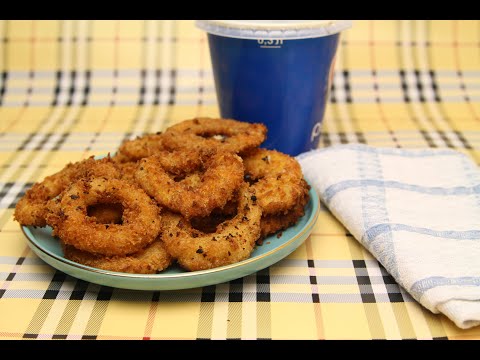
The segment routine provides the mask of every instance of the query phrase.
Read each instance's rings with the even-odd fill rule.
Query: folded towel
[[[317,190],[322,201],[359,242],[369,250],[403,288],[407,290],[418,302],[434,313],[443,313],[459,327],[466,329],[480,324],[480,172],[478,166],[465,154],[449,149],[402,149],[376,148],[359,144],[333,146],[311,151],[297,156],[306,177]]]

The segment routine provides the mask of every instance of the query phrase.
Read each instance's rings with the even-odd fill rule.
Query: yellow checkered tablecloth
[[[194,27],[194,21],[0,21],[0,339],[480,339],[480,327],[461,331],[444,316],[432,314],[413,300],[323,206],[311,237],[287,258],[260,272],[226,283],[188,290],[166,291],[131,291],[100,286],[75,279],[47,265],[32,252],[12,215],[16,202],[32,184],[59,170],[67,163],[115,150],[124,139],[161,130],[179,121],[198,116],[219,116],[216,100],[206,35]],[[454,148],[466,153],[480,164],[480,21],[355,21],[353,28],[343,33],[337,56],[330,101],[325,118],[321,146],[343,143],[365,143],[373,146]]]

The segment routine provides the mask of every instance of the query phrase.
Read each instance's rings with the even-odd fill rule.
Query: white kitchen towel
[[[349,144],[314,150],[297,156],[306,178],[318,192],[321,200],[362,245],[366,247],[394,278],[406,290],[420,303],[434,313],[443,313],[459,327],[466,329],[480,324],[480,171],[477,165],[465,154],[449,149],[414,149],[376,148],[359,144]]]

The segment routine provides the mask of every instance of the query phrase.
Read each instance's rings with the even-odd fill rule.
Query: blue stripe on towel
[[[417,233],[441,238],[445,238],[463,240],[480,240],[480,230],[470,230],[462,231],[446,230],[444,231],[434,230],[427,228],[418,227],[402,224],[381,223],[370,227],[364,234],[362,237],[362,241],[366,241],[369,242],[375,240],[376,237],[386,232],[397,231],[405,231]]]
[[[463,158],[462,160],[462,164],[465,175],[465,176],[468,181],[467,185],[470,185],[477,186],[477,184],[480,184],[480,173],[479,168],[475,165],[472,166],[472,162],[471,160],[467,158]],[[477,215],[475,216],[480,219],[480,194],[476,192],[475,197],[476,201],[476,205],[477,205],[475,209]]]
[[[385,187],[368,187],[363,185],[361,191],[361,199],[363,223],[364,228],[368,229],[379,222],[386,223],[390,221],[387,206],[386,208]],[[370,250],[397,281],[402,285],[401,280],[398,275],[398,271],[396,257],[393,240],[392,232],[387,229],[375,238],[362,238],[362,242],[366,248]],[[378,152],[374,151],[362,152],[356,152],[357,158],[358,173],[363,181],[369,178],[383,179],[383,172]]]
[[[325,153],[331,151],[338,151],[342,149],[384,155],[393,155],[403,157],[408,157],[412,158],[425,157],[450,156],[460,156],[468,159],[467,155],[452,149],[408,149],[386,148],[377,148],[362,144],[342,144],[313,150],[301,154],[296,157],[299,160],[309,157],[318,153]]]
[[[394,181],[384,181],[373,179],[363,179],[359,180],[346,180],[331,185],[322,193],[322,198],[328,205],[332,198],[338,193],[344,190],[360,187],[371,186],[391,188],[422,193],[432,195],[443,195],[441,196],[449,195],[454,196],[465,195],[480,194],[480,184],[470,187],[460,186],[451,188],[433,187],[429,187],[410,184]]]
[[[418,281],[413,284],[410,289],[410,292],[414,298],[416,298],[418,302],[425,292],[433,288],[440,286],[452,286],[456,285],[463,286],[480,286],[480,277],[458,277],[452,278],[437,276],[429,277]]]

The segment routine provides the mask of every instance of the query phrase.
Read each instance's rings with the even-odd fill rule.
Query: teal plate
[[[287,229],[278,237],[274,235],[266,238],[261,246],[257,246],[248,259],[232,264],[207,270],[188,272],[175,265],[158,274],[135,274],[115,272],[91,267],[74,262],[65,258],[59,241],[51,236],[51,227],[38,228],[22,226],[22,230],[28,240],[28,244],[34,253],[51,266],[69,275],[89,282],[112,287],[136,290],[173,290],[194,288],[223,283],[249,275],[274,264],[289,255],[303,243],[309,236],[313,229],[319,214],[319,198],[312,186],[310,190],[310,200],[306,207],[305,215],[300,219],[296,225]]]

